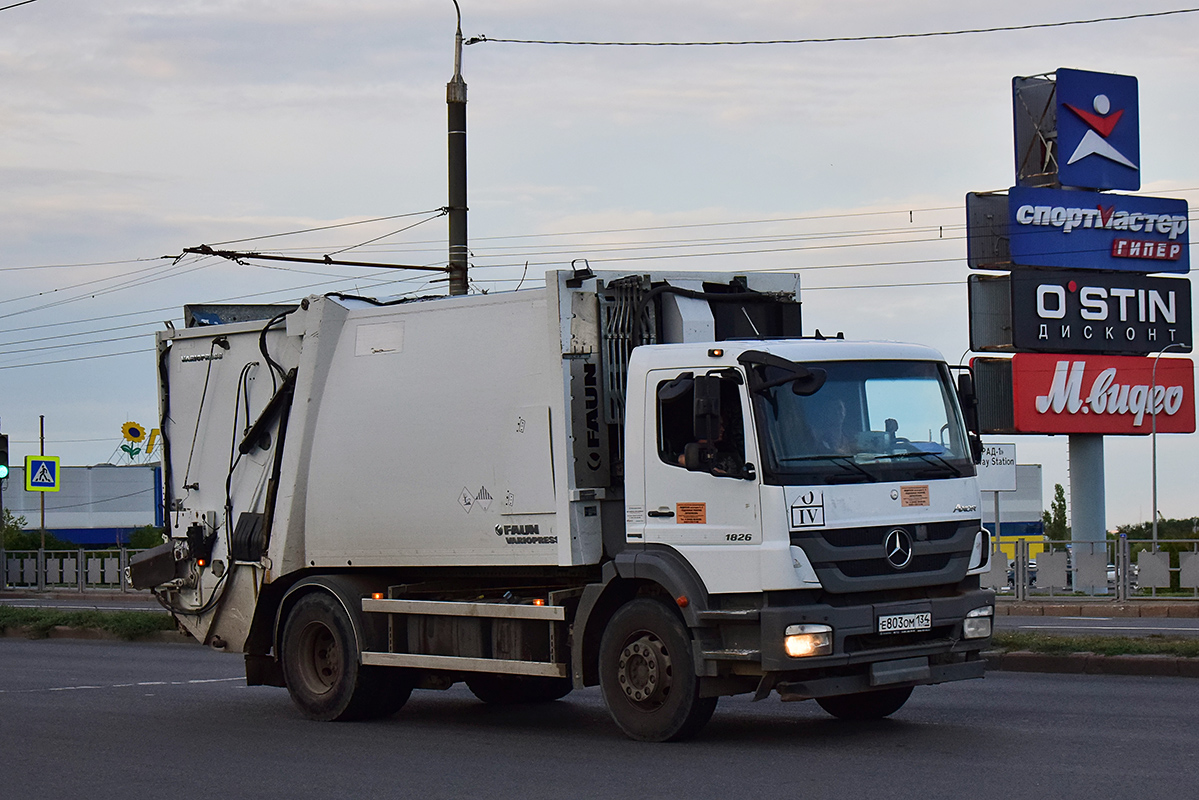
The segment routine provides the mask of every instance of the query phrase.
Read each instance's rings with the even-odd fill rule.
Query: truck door
[[[733,371],[706,375],[700,370],[652,370],[647,378],[645,408],[654,410],[654,416],[646,423],[645,464],[646,515],[645,542],[671,545],[689,559],[711,592],[756,591],[759,586],[759,548],[762,538],[759,491],[754,466],[759,460],[743,384]]]

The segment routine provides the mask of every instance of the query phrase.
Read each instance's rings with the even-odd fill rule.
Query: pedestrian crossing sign
[[[25,491],[56,492],[60,490],[60,457],[46,456],[25,456]]]

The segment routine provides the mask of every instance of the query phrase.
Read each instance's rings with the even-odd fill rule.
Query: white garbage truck
[[[186,327],[157,334],[168,542],[131,559],[129,580],[153,591],[199,642],[244,656],[248,684],[285,686],[302,714],[321,721],[392,715],[415,689],[444,689],[462,681],[484,703],[540,703],[598,684],[615,724],[634,740],[682,740],[702,729],[725,694],[814,700],[836,717],[868,720],[898,711],[915,686],[982,677],[995,602],[978,578],[990,566],[990,535],[981,527],[972,383],[927,346],[803,335],[796,274],[614,274],[585,270],[548,272],[544,287],[503,293],[388,301],[342,294],[311,297],[293,307],[188,307]]]

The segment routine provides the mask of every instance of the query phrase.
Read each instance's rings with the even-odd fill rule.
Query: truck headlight
[[[785,629],[784,648],[787,655],[793,658],[798,658],[831,654],[833,649],[832,638],[832,628],[826,625],[814,624],[798,624],[789,626]]]
[[[992,621],[994,609],[991,605],[972,610],[968,612],[963,624],[963,635],[965,639],[973,639],[986,638],[992,636]]]

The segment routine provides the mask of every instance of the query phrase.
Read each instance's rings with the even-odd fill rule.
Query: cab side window
[[[657,387],[657,437],[659,457],[666,464],[686,469],[687,445],[698,445],[692,449],[699,454],[699,463],[694,468],[716,475],[740,476],[745,460],[743,413],[739,388],[735,381],[717,378],[717,389],[713,394],[719,397],[719,413],[704,423],[702,414],[711,403],[701,396],[698,408],[694,373],[686,372],[671,380],[660,382]]]

